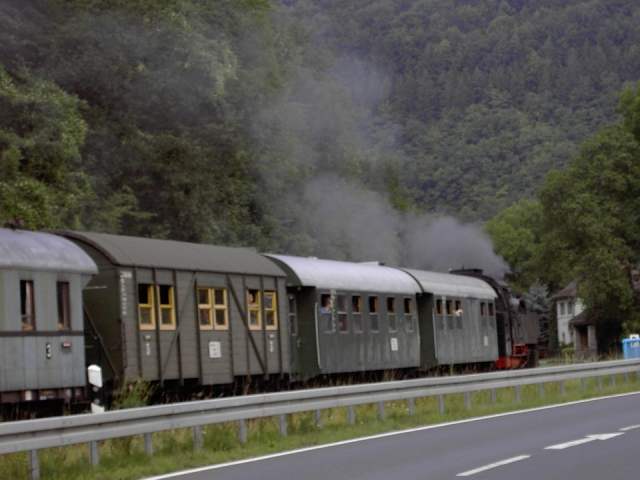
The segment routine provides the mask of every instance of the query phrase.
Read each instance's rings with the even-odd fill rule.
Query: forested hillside
[[[79,228],[216,243],[254,245],[261,249],[359,259],[376,259],[442,269],[472,262],[499,271],[504,268],[480,233],[449,219],[435,221],[423,214],[447,213],[466,221],[484,221],[522,197],[532,196],[551,167],[563,167],[577,151],[577,145],[600,127],[616,121],[616,98],[625,83],[640,80],[640,4],[630,0],[465,1],[431,0],[207,0],[4,0],[0,5],[0,220],[20,218],[31,228]],[[444,231],[457,240],[438,248]],[[446,249],[458,264],[441,263]]]

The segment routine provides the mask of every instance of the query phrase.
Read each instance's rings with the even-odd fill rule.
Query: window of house
[[[268,330],[277,330],[278,326],[278,315],[277,300],[277,296],[275,291],[265,291],[264,294],[265,323],[265,328]]]
[[[452,315],[453,313],[453,304],[452,300],[446,300],[445,304],[446,310],[446,315]]]
[[[138,301],[139,323],[139,328],[142,330],[153,330],[156,326],[154,292],[154,287],[150,284],[138,284]]]
[[[71,322],[70,299],[70,287],[69,282],[57,282],[57,300],[58,322],[58,330],[71,330]]]
[[[568,304],[568,313],[569,315],[573,315],[574,313],[574,304],[571,300]]]
[[[173,330],[176,326],[176,316],[175,307],[174,288],[173,286],[165,285],[158,285],[158,292],[160,315],[160,330]]]
[[[289,325],[290,331],[292,336],[297,336],[298,334],[297,309],[297,307],[295,295],[289,293],[288,298],[288,311]]]
[[[565,302],[561,302],[560,305],[561,315],[565,315],[566,313],[566,306]]]
[[[368,299],[369,315],[371,331],[374,332],[378,332],[379,330],[378,302],[378,296],[369,296]]]
[[[252,330],[260,330],[262,327],[261,297],[261,292],[256,289],[247,289],[247,310],[249,329]]]
[[[443,313],[443,308],[442,301],[441,299],[437,299],[436,302],[436,315],[442,315]]]
[[[407,332],[412,332],[414,329],[414,317],[413,313],[414,309],[413,304],[413,298],[404,298],[403,301],[404,311],[405,325]]]
[[[488,302],[488,314],[489,316],[493,316],[494,314],[494,305],[491,301],[489,304]]]
[[[337,319],[338,325],[338,330],[343,333],[348,332],[348,323],[347,304],[347,300],[345,295],[337,295],[336,300]]]
[[[486,304],[483,302],[481,302],[480,305],[480,314],[481,316],[485,316],[486,314]]]
[[[351,301],[352,305],[352,309],[353,327],[355,333],[363,333],[362,306],[362,297],[358,295],[353,295]]]
[[[31,331],[35,330],[36,326],[34,291],[34,282],[30,280],[22,280],[20,283],[21,311],[21,327],[22,331]]]
[[[391,297],[387,297],[386,301],[387,307],[387,316],[389,324],[389,331],[397,331],[397,322],[395,306],[395,298]]]

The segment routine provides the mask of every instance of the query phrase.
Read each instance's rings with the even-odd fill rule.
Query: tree
[[[77,98],[64,92],[55,84],[35,77],[27,71],[12,76],[0,64],[0,223],[16,219],[21,220],[25,227],[34,229],[55,228],[73,224],[79,214],[83,200],[91,195],[91,188],[85,175],[78,172],[80,165],[80,151],[85,140],[87,127],[80,112],[82,104]]]

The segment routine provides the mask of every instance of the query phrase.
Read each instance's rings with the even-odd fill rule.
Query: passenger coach
[[[226,385],[257,377],[262,381],[275,380],[289,373],[289,357],[288,320],[286,306],[285,274],[269,260],[250,249],[225,247],[96,233],[64,232],[66,236],[83,248],[97,263],[99,271],[86,290],[85,299],[88,321],[94,333],[89,361],[103,366],[105,376],[112,380],[127,381],[139,378],[163,384],[194,386]]]
[[[85,348],[83,323],[82,290],[92,275],[97,272],[96,265],[84,251],[68,240],[51,234],[18,230],[0,229],[0,405],[4,407],[23,402],[57,400],[69,403],[83,400],[85,382]]]
[[[495,311],[495,300],[497,296],[493,288],[482,280],[466,276],[418,270],[405,269],[419,284],[421,292],[418,296],[418,309],[420,321],[421,343],[421,368],[428,369],[435,366],[467,364],[488,364],[496,361],[499,355]]]
[[[401,270],[380,265],[376,263],[357,263],[280,255],[269,255],[287,274],[287,287],[291,325],[293,371],[297,371],[302,378],[309,378],[321,374],[390,370],[419,367],[420,362],[420,340],[415,301],[420,288],[413,278]]]

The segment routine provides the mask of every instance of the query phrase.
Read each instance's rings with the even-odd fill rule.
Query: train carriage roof
[[[130,267],[140,267],[192,271],[285,277],[285,273],[274,264],[250,248],[225,247],[176,241],[88,232],[67,232],[62,233],[69,238],[89,245],[97,249],[115,265]]]
[[[414,295],[420,292],[419,286],[414,279],[401,270],[380,265],[376,263],[359,263],[319,259],[311,257],[303,257],[267,254],[266,256],[272,259],[282,266],[289,274],[289,282],[297,286],[306,286],[324,289]]]
[[[0,268],[4,269],[60,272],[90,274],[98,273],[96,265],[89,255],[72,242],[62,237],[48,233],[6,229],[0,227]]]
[[[442,296],[485,299],[490,300],[495,299],[497,295],[494,289],[487,283],[480,279],[468,276],[409,269],[402,269],[407,273],[414,277],[421,287],[423,292]]]

